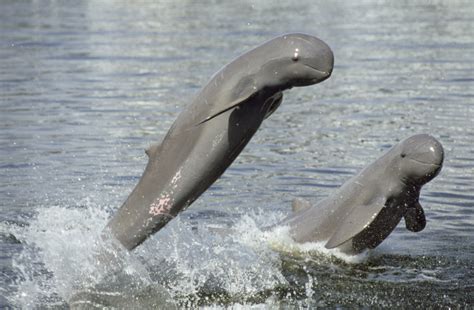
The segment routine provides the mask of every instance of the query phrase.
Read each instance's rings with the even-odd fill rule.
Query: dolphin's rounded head
[[[307,86],[321,82],[330,77],[333,69],[334,61],[334,56],[332,51],[326,43],[319,39],[310,35],[299,33],[293,33],[280,36],[268,42],[266,47],[263,51],[267,60],[262,66],[260,72],[260,78],[263,79],[262,84],[271,84],[278,86],[282,89],[286,89],[299,86]]]
[[[399,162],[398,169],[402,180],[409,184],[422,185],[428,182],[438,175],[441,169],[444,158],[444,152],[441,143],[432,136],[425,134],[418,134],[410,137],[399,143],[396,154]]]

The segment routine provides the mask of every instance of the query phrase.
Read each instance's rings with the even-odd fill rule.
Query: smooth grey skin
[[[220,176],[239,154],[257,130],[264,119],[276,110],[282,100],[282,92],[293,87],[313,85],[322,82],[331,75],[334,60],[332,51],[324,42],[312,36],[299,33],[293,33],[277,37],[242,55],[221,69],[197,95],[193,101],[178,117],[160,145],[152,145],[146,152],[149,157],[148,164],[138,184],[123,205],[114,216],[106,227],[127,249],[131,250],[143,242],[147,237],[156,232],[203,193]]]
[[[294,213],[276,226],[289,226],[291,235],[295,241],[301,243],[328,240],[325,247],[329,249],[338,248],[343,252],[349,254],[356,254],[368,249],[372,249],[378,246],[394,229],[404,216],[407,229],[416,232],[423,230],[426,225],[426,221],[422,207],[419,202],[420,191],[422,186],[437,176],[441,169],[444,156],[442,145],[430,135],[421,134],[409,137],[393,147],[377,160],[365,168],[358,174],[349,180],[329,196],[313,206],[307,201],[300,199],[293,201]]]

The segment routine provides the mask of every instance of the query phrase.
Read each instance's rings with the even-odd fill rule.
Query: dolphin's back
[[[268,86],[268,81],[263,81],[258,76],[260,69],[267,63],[278,57],[280,52],[279,47],[282,37],[277,37],[248,52],[241,55],[215,73],[206,85],[196,96],[188,107],[179,115],[168,134],[171,135],[175,132],[179,132],[186,128],[189,128],[200,123],[222,111],[222,106],[227,105],[229,109],[232,104],[244,101],[254,94]]]
[[[381,158],[365,168],[360,172],[347,181],[339,188],[328,196],[311,207],[294,213],[289,216],[277,225],[279,226],[284,225],[289,226],[292,237],[298,242],[324,241],[331,237],[339,223],[351,212],[353,207],[366,204],[375,198],[374,193],[381,192],[375,189],[379,186],[381,167]],[[369,191],[365,190],[365,186],[374,190]]]

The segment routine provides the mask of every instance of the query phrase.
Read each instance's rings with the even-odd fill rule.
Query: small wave
[[[381,265],[379,266],[371,266],[367,269],[369,274],[368,279],[372,281],[399,283],[424,282],[435,283],[449,283],[453,281],[453,279],[442,279],[440,275],[446,274],[446,269],[439,267],[433,269],[429,269],[424,267],[416,268],[412,268],[405,266],[399,266]]]

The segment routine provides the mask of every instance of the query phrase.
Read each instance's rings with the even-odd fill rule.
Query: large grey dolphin
[[[324,246],[329,249],[338,247],[341,251],[350,254],[359,253],[366,249],[372,249],[379,245],[394,229],[404,216],[407,229],[416,232],[423,230],[426,224],[424,212],[419,202],[420,191],[422,186],[437,176],[442,166],[444,155],[442,145],[430,135],[421,134],[412,136],[394,146],[381,157],[350,179],[329,196],[312,207],[308,201],[298,199],[293,202],[293,208],[295,212],[278,224],[289,227],[291,235],[296,242],[328,241]]]
[[[129,197],[107,225],[107,229],[130,251],[158,230],[201,195],[228,167],[247,144],[262,122],[267,117],[278,107],[282,100],[282,92],[295,86],[306,86],[322,82],[330,76],[333,68],[333,54],[330,48],[322,41],[310,35],[295,33],[277,37],[240,56],[216,73],[185,110],[181,112],[163,140],[161,144],[152,145],[146,152],[150,158],[141,178]]]

